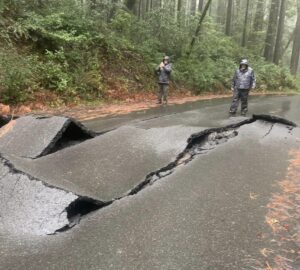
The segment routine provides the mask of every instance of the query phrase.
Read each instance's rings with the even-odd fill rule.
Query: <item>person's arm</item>
[[[236,86],[237,80],[237,71],[235,71],[232,81],[231,90],[234,91]]]
[[[157,66],[156,71],[159,72],[160,72],[161,68],[161,64]]]
[[[155,70],[155,72],[158,76],[159,75],[162,69],[162,67],[163,63],[160,63]]]
[[[252,71],[251,85],[251,89],[255,89],[256,87],[256,77],[254,71]]]
[[[168,64],[163,67],[164,69],[167,73],[171,73],[172,71],[172,65],[170,64]]]

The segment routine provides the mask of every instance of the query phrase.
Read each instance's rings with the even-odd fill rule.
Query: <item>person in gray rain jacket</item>
[[[248,110],[248,98],[249,92],[250,90],[255,88],[256,86],[256,80],[255,75],[253,70],[249,65],[248,60],[244,59],[240,62],[240,67],[236,71],[233,78],[232,83],[233,98],[232,103],[230,109],[230,115],[235,115],[238,108],[239,102],[241,99],[241,114],[245,116]]]
[[[162,104],[163,101],[166,105],[168,101],[168,91],[169,85],[170,75],[172,71],[172,65],[170,62],[170,58],[167,56],[165,56],[160,64],[157,69],[158,81],[158,104]]]

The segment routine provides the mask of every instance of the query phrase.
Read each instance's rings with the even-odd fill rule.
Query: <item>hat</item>
[[[248,67],[249,64],[247,59],[242,59],[240,63],[240,65],[247,65]]]

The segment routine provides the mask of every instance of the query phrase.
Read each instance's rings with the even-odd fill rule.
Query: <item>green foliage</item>
[[[71,46],[77,44],[83,44],[88,42],[91,38],[92,32],[89,31],[89,26],[90,22],[88,21],[74,20],[75,13],[73,16],[69,13],[61,12],[44,16],[33,13],[28,13],[26,19],[23,20],[17,23],[18,27],[16,27],[17,31],[13,31],[19,35],[17,36],[22,36],[27,39],[31,38],[30,39],[43,49],[57,50],[61,46]]]
[[[259,89],[267,90],[281,90],[285,88],[297,89],[297,83],[287,70],[266,62],[260,57],[256,56],[261,47],[257,42],[249,43],[249,49],[241,48],[238,44],[238,36],[226,37],[212,18],[207,17],[191,55],[187,57],[186,53],[198,22],[200,15],[187,17],[183,14],[178,14],[178,20],[174,19],[174,14],[168,5],[163,8],[154,9],[138,19],[117,1],[89,1],[85,4],[75,0],[60,0],[39,1],[35,0],[21,1],[3,0],[0,4],[0,43],[15,49],[8,50],[7,54],[0,50],[0,90],[5,102],[21,102],[29,98],[35,89],[48,89],[67,99],[76,98],[92,99],[105,97],[109,81],[128,89],[145,89],[154,85],[153,69],[157,66],[165,54],[169,55],[174,63],[174,70],[172,80],[193,90],[198,94],[205,91],[223,91],[230,88],[232,75],[238,65],[240,58],[247,57],[255,70]],[[263,33],[255,33],[253,40],[261,41],[264,37]],[[132,1],[125,1],[129,9],[133,8]]]
[[[257,59],[257,57],[253,63],[253,68],[255,69],[257,76],[257,83],[258,87],[262,90],[281,91],[285,90],[286,89],[298,89],[298,84],[296,80],[290,73],[287,69],[279,67],[271,63],[267,63],[262,59]]]
[[[72,79],[68,72],[68,66],[63,49],[54,52],[46,51],[45,59],[45,63],[41,64],[40,65],[41,84],[44,88],[57,91],[62,93],[67,91],[70,83]]]
[[[32,91],[36,86],[34,75],[34,69],[36,62],[36,57],[20,55],[15,51],[11,48],[9,48],[9,52],[2,50],[0,52],[0,87],[1,99],[5,102],[21,102],[27,99]]]

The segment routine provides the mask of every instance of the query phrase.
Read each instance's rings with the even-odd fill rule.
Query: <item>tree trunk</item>
[[[198,12],[201,13],[203,12],[204,4],[204,0],[199,0],[198,8]]]
[[[177,20],[179,23],[180,26],[181,17],[182,5],[182,0],[178,0],[177,5]]]
[[[125,2],[125,6],[131,11],[134,12],[134,9],[136,4],[136,0],[128,0]]]
[[[239,32],[240,26],[240,18],[241,8],[241,4],[240,0],[235,0],[235,3],[233,5],[233,23],[232,21],[233,25],[232,27],[234,30],[232,31],[236,31],[238,30]]]
[[[197,4],[197,0],[190,0],[190,15],[195,16],[196,15],[196,11],[197,7],[196,8]]]
[[[140,20],[142,16],[142,0],[139,0],[138,13],[138,19]]]
[[[280,14],[279,19],[278,27],[276,40],[274,54],[274,62],[277,66],[278,65],[281,57],[282,47],[282,43],[284,28],[285,23],[286,7],[286,0],[281,0]]]
[[[217,22],[222,25],[226,24],[225,23],[225,20],[224,20],[226,16],[225,12],[226,8],[226,4],[225,4],[224,0],[218,0],[217,13]]]
[[[233,4],[233,0],[228,0],[227,13],[226,17],[226,21],[225,34],[229,36],[231,35],[232,22],[232,18]]]
[[[264,12],[265,0],[258,0],[256,7],[256,10],[254,22],[253,26],[254,32],[258,32],[263,30],[264,18]]]
[[[274,49],[275,40],[278,21],[278,15],[280,0],[272,0],[271,5],[269,17],[268,27],[265,44],[264,55],[265,59],[270,62],[273,61]]]
[[[294,37],[293,46],[292,52],[290,69],[292,74],[296,75],[298,70],[299,61],[300,51],[300,34],[299,36],[300,30],[300,0],[298,0],[297,7],[297,20],[295,29],[295,33]]]
[[[245,15],[244,26],[243,31],[242,46],[243,47],[245,47],[247,42],[247,27],[248,23],[249,11],[249,6],[250,0],[247,0],[247,3]]]
[[[204,10],[199,20],[198,25],[196,29],[195,33],[192,39],[189,50],[187,54],[188,58],[189,57],[193,49],[196,39],[200,32],[202,25],[203,22],[206,16],[208,10],[211,4],[212,0],[208,0],[208,1],[205,6]]]
[[[286,45],[282,51],[281,56],[281,58],[284,56],[287,50],[294,39],[295,37],[295,30],[297,29],[294,29],[294,30],[291,34]]]

